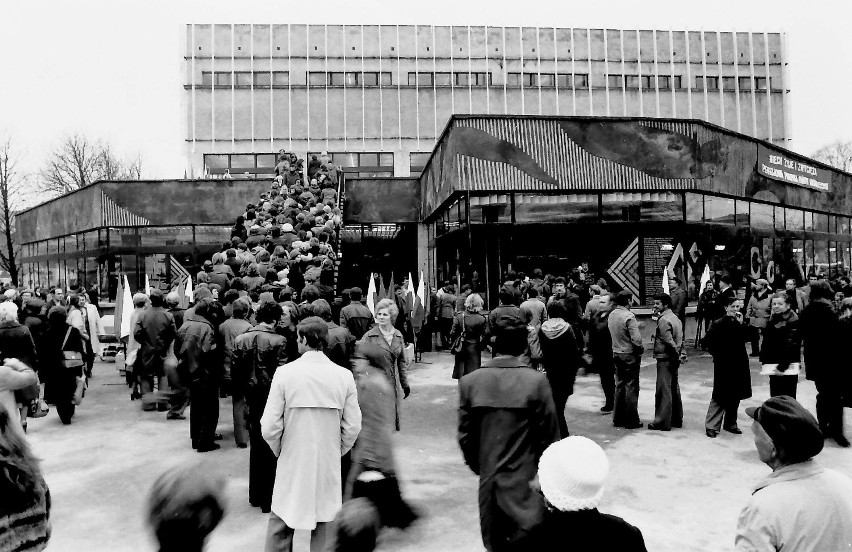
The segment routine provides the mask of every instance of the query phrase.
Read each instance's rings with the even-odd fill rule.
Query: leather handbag
[[[453,342],[450,350],[452,354],[457,354],[461,352],[466,335],[465,328],[464,318],[462,313],[459,318],[461,330],[459,334]]]
[[[70,369],[82,367],[84,364],[82,353],[78,351],[63,351],[63,366]],[[71,333],[71,328],[69,327],[62,344],[63,350]]]

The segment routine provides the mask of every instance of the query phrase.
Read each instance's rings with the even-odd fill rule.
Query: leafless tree
[[[141,179],[142,168],[140,156],[127,161],[116,155],[110,144],[103,142],[92,142],[85,135],[74,134],[66,137],[50,155],[40,173],[40,179],[36,186],[40,192],[54,195],[63,194],[85,186],[98,180]]]
[[[823,162],[843,171],[852,172],[852,142],[844,142],[838,141],[821,148],[812,155],[813,158]]]
[[[24,182],[16,170],[17,161],[15,157],[16,153],[13,147],[11,137],[6,137],[0,144],[0,232],[2,232],[2,246],[0,246],[0,266],[9,273],[14,285],[18,285],[19,278],[17,261],[20,257],[20,244],[16,241],[14,219],[15,211],[22,192]]]

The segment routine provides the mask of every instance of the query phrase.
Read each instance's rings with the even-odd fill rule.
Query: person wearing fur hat
[[[509,550],[536,550],[528,544],[532,531],[542,520],[545,505],[530,487],[541,455],[549,445],[559,439],[559,424],[551,390],[545,375],[530,368],[525,353],[528,347],[527,325],[522,318],[508,314],[501,316],[501,324],[492,327],[496,357],[483,362],[483,366],[459,379],[459,418],[458,439],[466,464],[479,478],[479,508],[482,539],[487,550],[494,552]]]
[[[609,470],[609,461],[603,449],[592,440],[581,436],[571,436],[550,445],[543,453],[538,465],[538,473],[531,486],[543,496],[547,511],[541,524],[534,532],[534,544],[528,549],[540,551],[564,550],[568,540],[572,550],[616,550],[620,552],[645,552],[646,548],[641,531],[621,518],[608,514],[601,513],[598,509]]]
[[[777,396],[767,400],[759,407],[746,408],[746,414],[753,419],[752,430],[759,460],[772,469],[772,473],[754,487],[751,496],[738,517],[735,544],[736,551],[781,550],[791,552],[819,552],[849,550],[852,545],[852,481],[847,476],[820,466],[814,459],[824,448],[824,438],[817,421],[803,406],[790,396]]]

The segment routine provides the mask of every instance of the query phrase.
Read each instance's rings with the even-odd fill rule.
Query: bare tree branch
[[[82,134],[68,135],[51,154],[40,173],[40,180],[36,187],[40,192],[55,195],[63,194],[85,186],[99,180],[113,180],[140,179],[142,170],[141,157],[125,161],[115,154],[110,144],[101,142],[95,144]]]
[[[13,284],[17,286],[19,281],[18,264],[20,257],[20,245],[16,239],[15,225],[13,220],[17,201],[20,195],[23,184],[22,179],[17,175],[15,154],[10,137],[6,137],[0,144],[0,233],[2,233],[2,244],[0,244],[0,267],[9,272]]]
[[[812,157],[836,168],[848,172],[852,172],[852,142],[845,142],[837,141],[822,148],[813,154]]]

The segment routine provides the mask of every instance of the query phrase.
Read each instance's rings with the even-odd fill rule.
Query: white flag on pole
[[[121,324],[120,339],[130,335],[131,329],[131,316],[133,309],[133,302],[128,280],[126,274],[124,278],[121,320]]]
[[[664,269],[662,280],[662,287],[663,291],[666,295],[670,293],[669,280],[668,273],[668,269]]]
[[[710,271],[709,269],[709,265],[705,265],[704,271],[702,275],[700,280],[700,284],[699,295],[705,290],[707,282],[711,281]]]
[[[149,278],[147,274],[145,276],[145,292],[146,296],[150,297],[151,292],[151,288]]]
[[[368,286],[367,296],[366,300],[367,306],[374,317],[375,315],[375,305],[376,287],[374,275],[371,272],[370,276],[370,280]]]

